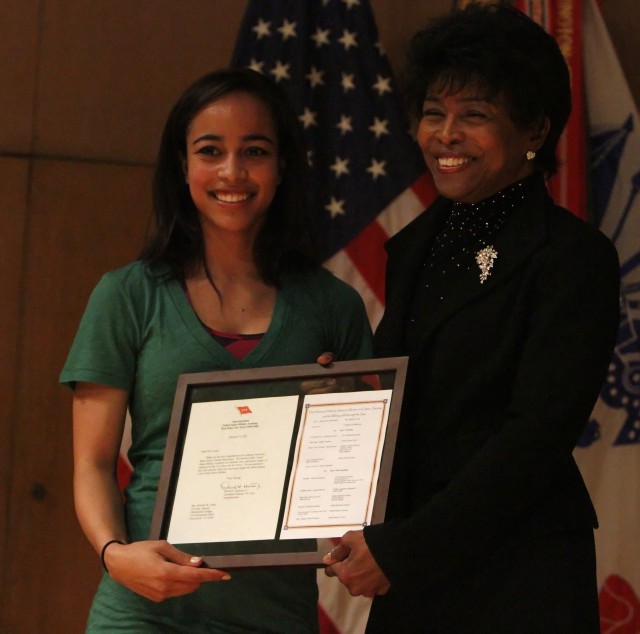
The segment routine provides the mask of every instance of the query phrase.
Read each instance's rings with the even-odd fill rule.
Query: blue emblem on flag
[[[636,252],[621,262],[621,304],[620,325],[617,342],[601,395],[604,402],[611,407],[625,409],[626,418],[614,441],[614,445],[640,444],[640,243],[636,242]],[[593,198],[595,215],[599,222],[603,219],[610,203],[615,181],[619,174],[620,161],[629,137],[634,132],[633,117],[631,113],[624,123],[618,128],[591,136],[593,163],[591,170],[594,194]],[[637,202],[640,191],[640,170],[630,176],[630,185],[628,197],[624,202],[611,236],[612,242],[617,246],[631,217],[631,211]],[[601,437],[599,423],[592,418],[577,446],[587,447]]]

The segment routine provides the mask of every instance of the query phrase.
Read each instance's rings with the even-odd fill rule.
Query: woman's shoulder
[[[98,284],[113,287],[118,287],[122,289],[132,289],[139,290],[143,288],[154,288],[163,285],[166,281],[172,277],[171,273],[169,269],[161,268],[153,268],[142,261],[137,260],[128,264],[105,273]]]
[[[551,240],[575,247],[593,251],[596,254],[617,258],[617,253],[615,247],[608,237],[597,227],[588,221],[577,216],[565,208],[552,203],[547,210],[547,224]]]
[[[619,282],[620,268],[617,250],[608,237],[597,227],[560,206],[552,204],[545,211],[546,233],[547,237],[545,245],[535,260],[543,265],[548,274],[559,280],[563,278],[575,286],[578,280],[606,280],[606,285],[611,289],[617,289]]]
[[[312,270],[288,276],[283,282],[282,289],[288,301],[301,310],[309,309],[315,311],[321,310],[325,313],[336,315],[355,314],[360,314],[365,312],[364,302],[357,290],[325,268],[319,267]]]
[[[318,267],[311,270],[288,277],[285,286],[288,286],[306,294],[314,294],[316,293],[329,294],[334,297],[337,295],[342,297],[356,299],[360,297],[356,290],[346,282],[337,277],[334,273],[323,267]]]
[[[159,277],[161,271],[152,267],[140,260],[136,260],[127,264],[107,272],[103,276],[103,278],[122,283],[148,283]]]
[[[173,277],[170,270],[152,268],[142,261],[135,261],[103,274],[91,294],[91,303],[107,307],[122,306],[141,307],[149,304],[158,293],[162,293],[168,281]]]

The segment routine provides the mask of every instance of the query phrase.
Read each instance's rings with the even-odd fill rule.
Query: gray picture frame
[[[371,524],[383,522],[385,512],[409,357],[388,358],[333,362],[329,367],[312,364],[181,374],[178,381],[153,515],[150,535],[150,539],[166,539],[170,523],[176,486],[180,475],[182,451],[189,426],[192,403],[220,400],[258,398],[262,396],[298,395],[298,407],[291,440],[290,461],[283,487],[282,505],[286,496],[291,468],[291,462],[301,415],[301,404],[306,394],[313,393],[351,392],[381,389],[392,391],[372,510]],[[274,536],[273,540],[224,542],[207,541],[187,544],[174,544],[177,548],[203,557],[207,566],[226,569],[269,566],[322,566],[322,556],[332,548],[332,541],[326,538],[283,540]],[[246,521],[257,521],[254,516]]]

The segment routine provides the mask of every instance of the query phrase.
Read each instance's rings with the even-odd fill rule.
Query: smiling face
[[[209,232],[242,233],[252,241],[260,229],[280,181],[280,163],[276,130],[269,109],[260,99],[248,93],[231,93],[204,107],[192,120],[186,136],[186,155],[183,161],[185,176],[193,202],[198,210],[205,238]]]
[[[417,138],[437,189],[441,195],[456,201],[475,203],[487,198],[511,184],[528,176],[534,169],[533,162],[526,159],[526,155],[529,150],[535,151],[542,145],[548,129],[548,121],[540,129],[517,127],[510,117],[503,98],[490,101],[477,95],[475,91],[462,91],[452,94],[442,93],[426,95],[421,119],[419,124]]]

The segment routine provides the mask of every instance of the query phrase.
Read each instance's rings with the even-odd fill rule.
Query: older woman
[[[375,595],[368,632],[594,634],[599,631],[593,533],[597,517],[571,453],[598,395],[614,343],[618,324],[618,266],[615,250],[602,234],[550,200],[543,179],[556,169],[555,149],[571,109],[568,69],[553,38],[520,12],[502,5],[473,6],[439,20],[414,38],[411,50],[411,96],[419,117],[417,138],[440,195],[431,208],[388,242],[387,306],[374,343],[377,356],[410,355],[410,365],[386,522],[347,534],[326,559],[328,575],[337,575],[353,594]]]
[[[163,134],[154,181],[155,230],[139,261],[105,275],[91,297],[60,379],[73,387],[74,490],[77,515],[88,540],[101,557],[105,570],[89,616],[88,632],[158,633],[163,632],[274,632],[309,633],[318,631],[316,573],[309,569],[239,570],[231,574],[202,567],[202,559],[180,551],[166,541],[150,541],[148,537],[178,375],[182,373],[314,362],[322,350],[335,349],[341,359],[370,356],[370,331],[362,302],[356,292],[314,263],[307,201],[306,156],[295,114],[283,91],[267,78],[250,70],[220,70],[202,77],[186,90],[170,112]],[[132,417],[132,445],[129,455],[134,468],[124,505],[114,475],[127,407]]]

